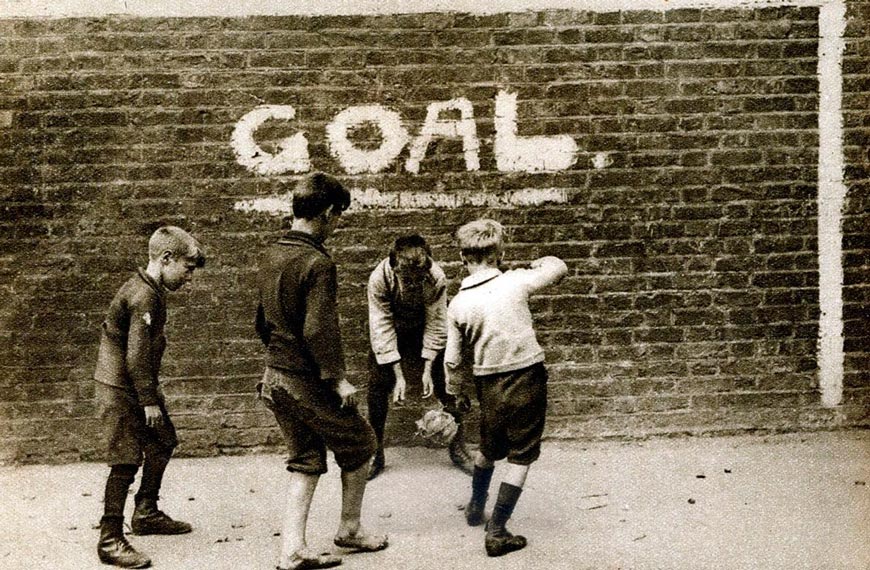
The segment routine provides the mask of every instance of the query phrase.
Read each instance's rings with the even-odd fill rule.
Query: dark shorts
[[[481,411],[480,431],[481,435],[480,451],[490,462],[507,458],[508,462],[520,465],[529,465],[539,458],[541,439],[544,429],[547,404],[547,371],[542,362],[523,369],[503,373],[474,377]]]
[[[286,440],[289,454],[287,461],[287,470],[311,474],[323,474],[327,472],[326,449],[333,452],[337,464],[343,471],[353,471],[365,465],[373,455],[377,447],[375,435],[370,425],[355,406],[342,408],[341,399],[331,385],[326,387],[320,379],[293,375],[267,367],[262,381],[258,386],[258,393],[265,406],[273,412]]]
[[[163,414],[163,424],[158,427],[147,427],[144,410],[139,404],[135,396],[123,389],[97,382],[95,391],[100,407],[100,418],[103,429],[103,436],[107,452],[106,460],[109,465],[141,465],[144,456],[170,456],[178,443],[175,428],[166,410],[164,403],[160,402],[159,406]]]

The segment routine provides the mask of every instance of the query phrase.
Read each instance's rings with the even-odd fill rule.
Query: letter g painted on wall
[[[279,151],[275,154],[271,154],[260,147],[254,139],[254,132],[269,119],[284,120],[292,120],[295,116],[295,109],[288,105],[262,105],[244,115],[236,125],[231,138],[231,144],[239,164],[258,174],[265,175],[277,175],[288,172],[300,173],[310,171],[311,165],[308,150],[308,142],[302,131],[277,143]]]

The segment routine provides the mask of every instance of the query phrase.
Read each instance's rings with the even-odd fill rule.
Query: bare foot
[[[279,564],[278,570],[308,570],[334,567],[339,565],[343,562],[341,558],[330,553],[326,552],[320,554],[309,552],[308,549],[294,553],[286,564]]]
[[[349,549],[358,552],[375,552],[385,549],[388,545],[388,537],[384,535],[370,534],[363,529],[359,529],[353,533],[346,533],[341,531],[334,537],[334,544],[340,547]]]

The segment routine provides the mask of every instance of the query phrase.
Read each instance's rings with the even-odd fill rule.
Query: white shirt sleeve
[[[518,274],[521,278],[530,294],[538,290],[558,282],[568,273],[568,267],[564,261],[554,256],[546,256],[533,261],[528,269],[520,269],[516,270]]]
[[[386,282],[384,278],[385,274],[382,261],[370,275],[367,289],[370,343],[378,364],[388,364],[396,362],[401,359],[398,349],[397,336]]]

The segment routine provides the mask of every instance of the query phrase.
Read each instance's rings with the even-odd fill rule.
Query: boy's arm
[[[471,359],[467,356],[462,333],[460,328],[448,309],[446,329],[447,337],[444,360],[445,375],[446,381],[445,389],[448,394],[454,396],[461,394],[464,382],[471,379]]]
[[[320,379],[334,379],[337,383],[344,378],[345,366],[337,306],[337,270],[335,265],[331,262],[316,265],[309,271],[305,319],[302,330],[306,346],[320,369]]]
[[[265,315],[265,310],[262,302],[259,302],[257,308],[255,320],[255,329],[264,346],[268,346],[271,338],[271,329]]]
[[[423,340],[422,357],[428,361],[434,360],[439,352],[445,348],[446,342],[446,322],[447,306],[446,293],[447,287],[446,278],[442,274],[435,283],[435,300],[426,306],[426,316]]]
[[[562,279],[568,272],[568,268],[565,262],[559,258],[554,256],[546,256],[535,260],[531,262],[529,271],[527,269],[527,282],[530,289],[534,291],[556,283]]]
[[[369,278],[367,291],[369,318],[369,327],[370,343],[378,364],[389,364],[398,362],[401,358],[398,349],[397,338],[388,290],[385,280],[385,275],[382,262],[372,273]]]
[[[144,407],[149,406],[156,406],[159,402],[156,382],[158,370],[154,369],[159,365],[161,354],[154,353],[162,351],[162,347],[155,346],[154,335],[161,332],[152,330],[152,319],[156,312],[156,307],[144,299],[132,299],[129,306],[130,320],[127,333],[127,348],[125,358],[126,370],[136,392],[139,405]]]

